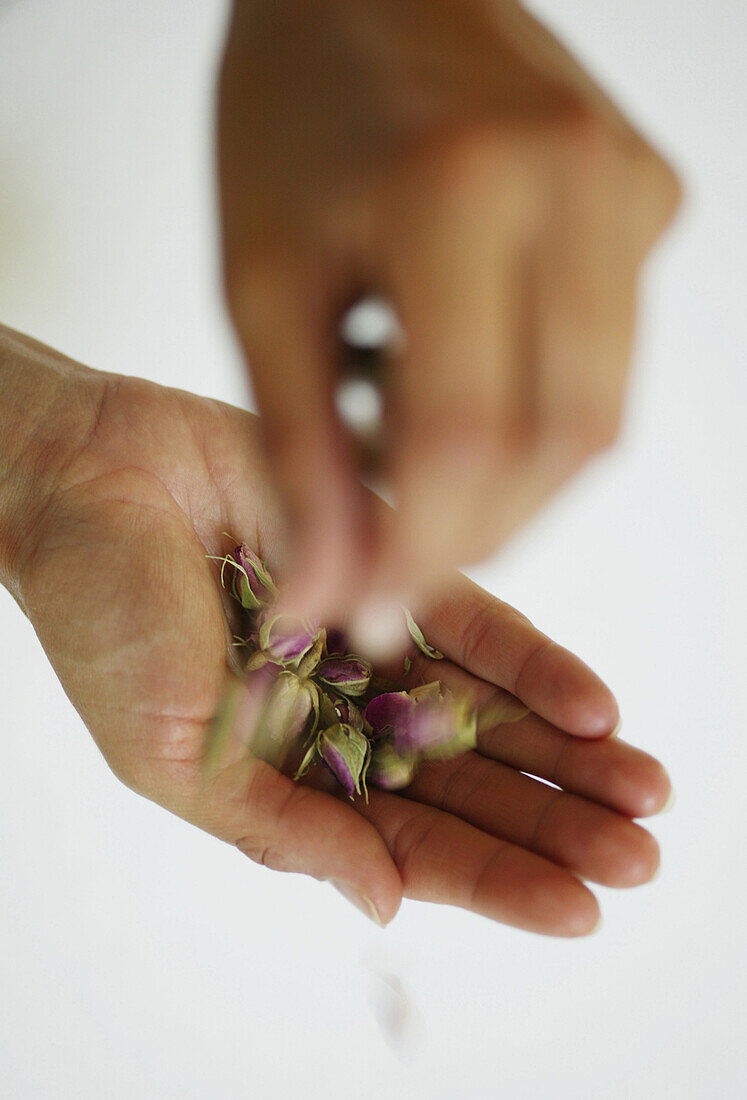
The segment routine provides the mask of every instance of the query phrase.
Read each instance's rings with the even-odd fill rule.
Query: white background
[[[30,627],[8,595],[0,594],[0,686],[3,752],[0,767],[0,1096],[5,1097],[499,1097],[742,1097],[747,1087],[745,1044],[745,592],[744,131],[746,7],[736,0],[706,6],[701,0],[542,0],[537,6],[685,178],[689,200],[678,222],[649,262],[625,429],[620,444],[565,492],[478,578],[597,668],[621,700],[625,737],[658,756],[669,768],[678,794],[675,810],[651,824],[663,850],[659,879],[629,892],[597,889],[606,919],[600,933],[578,942],[536,937],[458,911],[406,902],[391,928],[381,933],[324,884],[257,868],[242,855],[128,791],[114,779],[52,673]],[[216,0],[19,0],[0,5],[0,318],[94,366],[139,375],[242,403],[246,391],[219,300],[210,151],[211,83],[225,7]]]

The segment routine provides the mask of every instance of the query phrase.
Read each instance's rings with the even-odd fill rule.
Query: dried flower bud
[[[334,656],[325,658],[318,667],[316,674],[324,683],[347,695],[356,696],[363,694],[369,685],[373,667],[367,661],[352,655],[347,656]]]
[[[267,696],[251,742],[251,751],[257,756],[276,767],[281,767],[292,745],[307,731],[310,723],[313,729],[319,709],[319,694],[317,686],[288,670],[283,670],[277,676]]]
[[[439,759],[458,754],[476,745],[476,716],[466,701],[459,701],[443,696],[438,681],[414,689],[409,693],[389,693],[375,697],[367,706],[365,716],[376,736],[388,736],[391,745],[401,755],[415,754],[430,759]]]
[[[259,558],[244,542],[234,548],[231,559],[235,565],[232,583],[232,593],[245,609],[254,611],[268,606],[278,593],[270,573]]]
[[[444,699],[440,703],[422,702],[416,706],[413,722],[411,728],[411,736],[418,745],[418,758],[427,762],[447,759],[461,754],[476,747],[477,721],[477,714],[466,700]]]
[[[322,632],[312,627],[308,622],[287,614],[267,616],[261,623],[259,633],[259,645],[269,659],[284,666],[298,666],[303,658],[318,644]],[[321,654],[321,644],[318,652]]]
[[[405,691],[383,693],[373,698],[368,704],[364,712],[365,718],[371,727],[374,738],[381,737],[389,733],[393,735],[397,732],[402,736],[402,731],[407,729],[414,706],[413,701]]]
[[[385,741],[374,748],[367,776],[367,781],[385,790],[399,790],[409,785],[413,778],[416,764],[415,759],[412,755],[405,756],[398,753],[390,742]]]
[[[345,724],[349,725],[362,733],[364,730],[364,722],[363,715],[359,707],[350,700],[341,696],[333,701],[334,709],[340,721]]]
[[[317,631],[316,638],[312,646],[303,656],[295,667],[299,675],[303,677],[309,677],[314,672],[318,665],[323,653],[325,642],[325,632],[323,628]]]
[[[371,754],[369,742],[363,733],[346,724],[339,723],[319,733],[318,744],[319,753],[327,766],[341,784],[350,798],[356,793],[361,793],[361,785],[365,789],[365,781]]]

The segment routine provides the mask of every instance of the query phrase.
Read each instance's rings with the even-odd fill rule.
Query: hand
[[[349,601],[373,606],[387,593],[417,606],[442,580],[448,566],[477,559],[498,546],[591,457],[613,442],[619,429],[634,331],[637,288],[643,262],[679,205],[681,188],[673,171],[554,37],[520,6],[508,0],[329,0],[321,5],[302,0],[237,0],[223,62],[219,92],[219,158],[226,289],[230,309],[252,372],[270,466],[291,521],[300,603],[324,617]],[[391,442],[387,475],[399,508],[380,522],[355,476],[355,453],[334,413],[338,360],[336,325],[346,305],[367,292],[382,294],[394,303],[406,332],[406,351],[390,365],[386,412]]]
[[[248,539],[274,570],[278,552],[279,512],[260,465],[255,417],[228,406],[139,380],[89,372],[83,382],[98,398],[89,403],[68,392],[66,407],[91,409],[48,487],[49,494],[12,556],[15,591],[66,691],[116,775],[128,786],[270,867],[332,880],[383,923],[395,916],[402,895],[464,907],[509,924],[550,935],[581,935],[593,929],[598,917],[597,900],[577,876],[607,885],[625,886],[647,881],[658,866],[658,847],[649,833],[629,819],[659,811],[669,794],[669,780],[658,761],[619,740],[598,739],[617,725],[618,709],[609,691],[580,660],[550,641],[515,611],[457,575],[450,594],[423,624],[431,641],[448,654],[437,673],[454,686],[469,684],[486,701],[495,693],[512,693],[533,711],[521,721],[481,732],[478,752],[423,770],[409,789],[397,795],[371,790],[368,806],[293,781],[233,743],[230,758],[205,790],[201,762],[206,732],[226,685],[231,632],[215,566],[205,555],[224,550],[224,529]],[[411,675],[434,676],[416,662]],[[557,783],[550,788],[523,772]]]

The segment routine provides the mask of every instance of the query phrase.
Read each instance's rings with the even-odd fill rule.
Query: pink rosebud
[[[340,783],[350,798],[356,793],[361,793],[361,784],[365,788],[366,774],[370,760],[370,746],[364,734],[348,725],[339,723],[319,733],[318,741],[318,751],[328,768]]]
[[[359,707],[350,700],[341,696],[332,700],[333,707],[340,721],[344,724],[352,726],[358,731],[363,732],[363,716]]]
[[[404,756],[415,754],[431,759],[454,755],[474,746],[476,739],[476,717],[465,703],[442,697],[438,681],[415,689],[410,693],[387,693],[376,697],[367,706],[365,716],[376,737],[386,736],[396,752]]]
[[[257,610],[265,607],[273,600],[277,593],[272,577],[262,561],[247,544],[243,543],[233,549],[232,558],[235,565],[232,583],[232,594],[247,610]]]
[[[267,616],[261,624],[259,632],[259,645],[269,659],[284,666],[297,666],[319,640],[320,632],[312,627],[309,623],[290,615],[284,614]]]
[[[379,737],[389,733],[394,734],[399,730],[402,737],[402,732],[408,728],[409,720],[415,704],[406,692],[389,692],[378,695],[370,701],[365,710],[364,717],[371,727],[374,738]]]
[[[363,694],[369,685],[372,672],[372,667],[368,662],[356,656],[334,656],[325,658],[318,667],[316,674],[324,683],[347,695],[354,696]]]
[[[274,680],[264,696],[262,710],[251,736],[250,746],[253,754],[278,768],[282,765],[294,745],[307,731],[310,725],[314,728],[319,707],[319,690],[311,681],[303,680],[287,669],[279,671],[275,668]],[[274,667],[269,665],[260,671],[267,677],[273,677],[267,670]]]

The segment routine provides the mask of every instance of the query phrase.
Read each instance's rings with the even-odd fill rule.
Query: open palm
[[[104,393],[94,431],[65,471],[22,579],[24,603],[39,637],[67,693],[115,773],[130,787],[267,865],[330,880],[383,923],[391,919],[404,896],[465,907],[508,924],[551,935],[582,935],[594,929],[599,913],[595,897],[581,880],[626,887],[650,880],[660,860],[655,840],[631,819],[660,811],[671,791],[666,772],[654,758],[607,735],[617,723],[617,707],[608,690],[580,660],[545,637],[522,615],[456,574],[452,591],[422,623],[427,636],[446,656],[436,675],[457,688],[468,685],[482,702],[509,692],[531,709],[526,718],[481,731],[476,752],[421,770],[412,786],[397,794],[374,790],[353,805],[319,786],[298,784],[242,750],[240,740],[206,790],[200,772],[205,733],[226,687],[231,637],[230,610],[207,555],[224,552],[226,529],[244,539],[274,567],[283,541],[279,512],[261,464],[254,416],[228,406],[136,379],[102,376]],[[410,678],[434,679],[421,657],[414,661]]]

